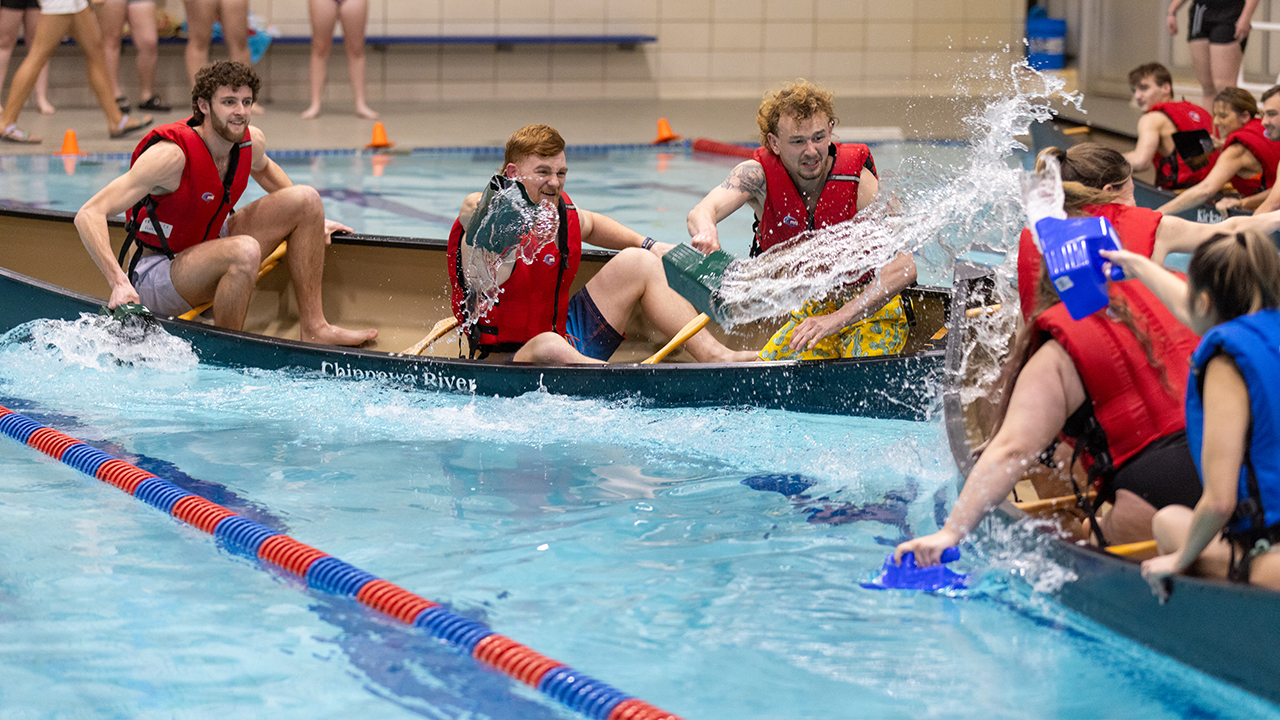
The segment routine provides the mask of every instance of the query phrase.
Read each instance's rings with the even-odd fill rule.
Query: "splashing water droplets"
[[[184,372],[195,368],[200,361],[189,343],[171,335],[154,325],[121,323],[105,316],[85,314],[75,321],[57,320],[37,320],[15,327],[0,337],[0,349],[20,348],[25,353],[36,353],[68,365],[98,370],[121,366],[139,367],[162,372]]]
[[[949,277],[953,260],[973,250],[1007,250],[1016,246],[1017,235],[1026,222],[1019,172],[1008,160],[1015,151],[1027,149],[1016,137],[1028,133],[1031,124],[1053,117],[1049,101],[1055,95],[1079,106],[1078,93],[1063,93],[1064,80],[1037,72],[1022,60],[1003,72],[988,64],[973,79],[997,85],[996,97],[964,120],[971,138],[963,162],[948,168],[926,159],[905,160],[899,171],[882,173],[880,197],[849,221],[806,233],[754,259],[735,261],[726,269],[720,291],[730,325],[785,314],[808,299],[838,295],[849,285],[874,272],[902,252],[913,252],[924,261],[939,264],[944,275]]]

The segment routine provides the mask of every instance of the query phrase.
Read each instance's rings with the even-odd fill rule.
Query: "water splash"
[[[18,352],[30,362],[37,362],[41,359],[57,359],[61,364],[94,370],[107,370],[117,367],[141,368],[170,373],[184,372],[197,367],[199,359],[190,344],[165,332],[157,325],[149,323],[121,323],[107,316],[84,313],[75,321],[49,319],[32,321],[15,327],[0,337],[0,348],[5,352]]]
[[[466,254],[463,270],[467,285],[471,291],[466,310],[465,326],[470,326],[483,317],[498,303],[502,291],[501,284],[509,278],[517,261],[530,265],[535,262],[543,249],[558,238],[559,214],[556,206],[545,200],[534,205],[527,199],[521,185],[514,180],[505,184],[496,175],[494,183],[487,189],[467,238],[473,249]],[[502,186],[494,190],[494,184]]]
[[[883,173],[880,197],[850,221],[804,234],[753,259],[735,261],[726,269],[720,293],[727,307],[727,323],[738,324],[786,313],[808,299],[836,295],[854,281],[876,271],[900,253],[910,252],[944,266],[942,272],[949,277],[953,260],[975,250],[1007,250],[1014,247],[1025,220],[1019,172],[1009,160],[1014,151],[1027,149],[1016,137],[1027,134],[1032,123],[1052,118],[1051,98],[1060,97],[1079,106],[1077,93],[1063,93],[1064,80],[1037,72],[1022,61],[1013,64],[1003,76],[987,71],[1000,82],[996,97],[964,121],[972,139],[961,163],[945,168],[925,158],[906,160],[896,172]]]
[[[1036,594],[1053,595],[1067,583],[1078,580],[1078,575],[1073,571],[1060,565],[1053,560],[1052,546],[1056,543],[1060,528],[1055,521],[1028,517],[1016,522],[1005,524],[990,518],[983,521],[981,532],[973,536],[983,565],[988,572],[1001,573],[1024,580]]]

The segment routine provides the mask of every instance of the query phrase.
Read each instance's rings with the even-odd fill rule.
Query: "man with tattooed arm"
[[[752,257],[810,232],[849,220],[876,199],[879,185],[869,147],[859,144],[833,142],[832,133],[837,121],[830,92],[801,79],[764,98],[757,115],[762,147],[756,149],[753,159],[742,162],[688,214],[687,223],[693,247],[706,254],[720,248],[716,224],[748,203],[757,215]],[[907,318],[899,293],[917,279],[913,255],[904,251],[834,297],[812,299],[795,312],[759,355],[764,360],[858,357],[898,353],[906,342]]]

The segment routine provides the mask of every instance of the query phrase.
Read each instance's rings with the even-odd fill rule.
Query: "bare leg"
[[[616,329],[624,329],[636,302],[640,304],[647,317],[668,337],[673,336],[697,315],[691,304],[667,285],[660,258],[650,252],[636,248],[628,248],[621,252],[598,272],[586,286],[603,317]],[[698,362],[745,362],[757,359],[755,352],[729,350],[704,329],[687,341],[686,347]]]
[[[208,63],[213,24],[217,13],[218,0],[184,0],[188,29],[188,38],[184,57],[190,83],[195,85],[195,77],[198,70]]]
[[[1116,497],[1111,510],[1107,515],[1099,519],[1099,524],[1109,544],[1122,544],[1152,540],[1152,519],[1156,513],[1156,508],[1135,493],[1120,488],[1116,493]]]
[[[602,364],[606,361],[600,360],[583,355],[570,345],[566,339],[554,332],[546,332],[536,336],[529,341],[516,352],[512,359],[518,362],[530,362],[544,364]]]
[[[0,8],[0,89],[3,81],[24,20],[24,11],[6,8]]]
[[[1209,44],[1209,51],[1210,64],[1214,86],[1217,93],[1228,87],[1236,87],[1243,58],[1243,52],[1239,42],[1233,42],[1229,44]]]
[[[366,104],[366,72],[365,37],[367,22],[367,0],[345,0],[340,7],[344,37],[344,43],[348,64],[348,73],[354,96],[356,115],[369,119],[376,119],[380,116]]]
[[[42,68],[46,65],[64,35],[71,31],[74,15],[47,15],[41,14],[36,31],[29,44],[27,56],[14,74],[9,94],[0,117],[0,132],[7,132],[8,128],[16,124],[22,108],[33,88]]]
[[[170,267],[170,276],[175,290],[192,306],[212,301],[215,321],[218,326],[236,330],[242,330],[249,303],[256,282],[261,256],[259,242],[246,234],[205,241],[178,254]]]
[[[120,112],[110,86],[102,44],[102,39],[97,20],[92,10],[86,9],[72,15],[71,33],[85,57],[88,81],[107,119],[109,136],[116,137],[131,130],[141,128],[150,122],[150,116],[130,119]]]
[[[139,83],[139,100],[145,102],[154,96],[154,82],[158,56],[158,30],[155,22],[155,2],[141,2],[127,4],[132,39],[136,52],[135,65]]]
[[[332,0],[310,0],[309,6],[312,34],[310,60],[310,105],[302,114],[303,119],[313,119],[319,117],[327,71],[327,66],[333,43],[333,34],[337,19],[337,4]]]
[[[1210,45],[1208,39],[1189,41],[1188,45],[1197,80],[1201,84],[1202,94],[1201,106],[1211,111],[1213,100],[1218,90],[1215,85],[1210,56]],[[1236,79],[1232,77],[1233,85]]]
[[[260,245],[259,261],[264,258],[284,240],[289,240],[289,249],[286,258],[298,305],[302,341],[336,345],[358,345],[377,336],[377,330],[350,330],[331,325],[325,318],[322,305],[321,287],[326,243],[323,206],[319,194],[310,186],[296,185],[272,193],[251,203],[230,217],[228,230],[234,234],[247,234],[256,238]]]
[[[48,99],[48,85],[49,63],[45,63],[38,75],[34,89],[39,110],[42,115],[50,115],[55,113],[56,109]],[[34,38],[41,11],[35,9],[29,9],[25,11],[24,24],[24,37]]]
[[[102,4],[98,6],[98,18],[103,39],[103,48],[107,72],[111,91],[114,98],[121,98],[125,95],[120,90],[118,79],[119,60],[121,53],[122,32],[127,10],[127,0],[105,0]]]

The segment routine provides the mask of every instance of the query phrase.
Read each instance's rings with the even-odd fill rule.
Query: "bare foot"
[[[321,344],[345,346],[357,346],[377,337],[378,333],[377,329],[351,330],[327,324],[324,327],[313,332],[307,332],[305,328],[300,332],[301,341]]]
[[[37,99],[37,103],[39,111],[42,115],[53,115],[56,111],[56,107],[51,104],[46,100]]]
[[[355,109],[357,116],[367,119],[372,119],[376,120],[380,117],[379,113],[373,110],[366,105],[358,104]]]
[[[310,105],[301,115],[301,118],[310,120],[319,117],[321,110],[320,104]]]

